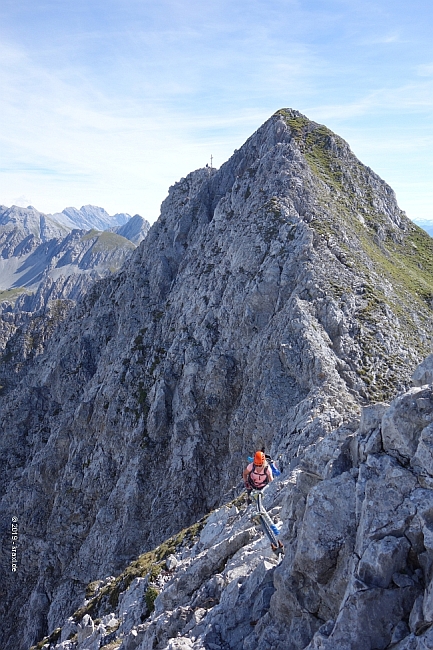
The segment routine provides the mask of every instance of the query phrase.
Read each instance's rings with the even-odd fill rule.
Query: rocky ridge
[[[279,460],[286,475],[310,449],[310,473],[323,478],[322,457],[316,449],[352,435],[362,406],[391,399],[395,392],[407,390],[414,367],[432,350],[433,247],[431,239],[404,216],[387,184],[354,157],[347,142],[293,110],[280,111],[270,118],[220,170],[197,170],[171,188],[156,225],[116,276],[100,281],[53,333],[42,353],[34,357],[19,385],[6,390],[2,399],[1,475],[2,522],[17,511],[22,522],[21,544],[26,551],[26,563],[14,577],[6,570],[4,609],[6,623],[2,643],[23,649],[56,628],[81,604],[87,583],[122,571],[133,560],[227,501],[227,492],[238,483],[240,469],[251,450],[264,444]],[[336,557],[330,540],[330,559]]]
[[[431,647],[433,628],[433,555],[431,520],[433,509],[433,354],[414,373],[415,387],[390,402],[363,407],[360,419],[337,429],[301,452],[294,467],[267,489],[266,504],[278,525],[287,552],[280,563],[272,553],[268,542],[253,524],[254,506],[248,507],[243,496],[218,509],[196,525],[135,560],[118,578],[110,577],[90,585],[83,606],[49,639],[44,639],[37,647],[49,650],[96,650],[103,646],[123,650],[333,650],[371,650],[375,649],[418,650]]]
[[[26,208],[13,205],[9,208],[2,205],[0,207],[0,222],[2,242],[2,258],[6,258],[14,254],[16,245],[19,244],[24,248],[28,245],[26,241],[23,247],[23,240],[28,237],[30,241],[34,238],[44,242],[54,238],[61,238],[68,234],[70,228],[55,220],[51,215],[47,215],[39,211],[31,205]]]

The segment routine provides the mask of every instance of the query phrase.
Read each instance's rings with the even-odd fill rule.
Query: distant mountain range
[[[113,228],[125,225],[131,219],[131,215],[124,213],[120,213],[113,216],[109,215],[104,208],[90,205],[84,205],[79,210],[74,207],[67,207],[60,213],[49,215],[52,219],[71,228],[79,228],[85,230],[89,230],[93,228],[100,230],[109,230]]]
[[[416,224],[425,230],[429,235],[433,237],[433,219],[430,220],[418,220],[417,219]]]
[[[32,206],[25,208],[0,206],[0,310],[18,310],[33,311],[46,305],[49,300],[62,298],[76,300],[95,280],[119,269],[135,247],[144,239],[150,227],[149,223],[139,215],[132,217],[125,213],[110,216],[104,209],[96,206],[86,205],[78,209],[71,207],[52,215],[42,213]]]

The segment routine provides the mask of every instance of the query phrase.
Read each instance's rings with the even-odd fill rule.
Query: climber
[[[264,507],[262,501],[262,492],[267,485],[273,481],[273,473],[270,466],[267,461],[264,450],[255,452],[253,462],[249,463],[243,473],[243,478],[248,496],[247,503],[251,504],[251,494],[257,501],[257,514],[262,525],[264,531],[271,541],[271,548],[276,554],[284,554],[284,548],[281,542],[275,538],[279,535],[279,531],[269,516]]]
[[[253,462],[247,466],[243,473],[243,479],[249,497],[252,490],[261,490],[266,485],[273,480],[272,472],[266,460],[265,453],[262,451],[257,451],[254,456]]]

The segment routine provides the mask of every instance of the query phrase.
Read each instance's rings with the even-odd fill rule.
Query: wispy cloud
[[[12,200],[12,204],[21,207],[28,207],[32,203],[31,199],[30,199],[23,195],[19,195],[21,196],[16,197]]]
[[[323,104],[312,106],[307,109],[310,114],[320,114],[323,119],[344,119],[371,114],[377,114],[378,111],[390,113],[401,112],[402,110],[415,112],[433,108],[433,83],[429,81],[416,83],[412,83],[395,87],[384,87],[375,90],[350,102],[337,104]]]
[[[361,40],[365,45],[386,44],[402,43],[403,41],[400,34],[397,32],[390,32],[392,33],[387,33],[380,35],[375,36],[371,36],[368,38]]]
[[[432,108],[431,52],[426,56],[426,38],[421,33],[427,20],[391,3],[361,3],[350,0],[302,3],[297,0],[217,0],[213,2],[170,0],[151,3],[140,0],[65,0],[61,3],[29,3],[7,3],[0,32],[0,143],[1,147],[0,202],[5,203],[20,195],[30,196],[39,209],[56,212],[67,204],[99,203],[111,212],[125,211],[155,218],[169,185],[189,171],[205,164],[212,153],[219,165],[274,111],[285,106],[295,107],[317,121],[353,136],[355,144],[365,136],[374,157],[389,147],[393,136],[388,129],[369,139],[369,127],[387,117],[389,123],[404,126],[405,137],[394,143],[393,152],[405,153],[405,166],[418,165],[420,151],[427,152],[418,130],[427,124]],[[409,147],[411,137],[419,150]]]
[[[424,77],[428,77],[433,76],[433,63],[428,63],[430,64],[422,64],[418,66],[417,66],[416,70],[418,75]]]

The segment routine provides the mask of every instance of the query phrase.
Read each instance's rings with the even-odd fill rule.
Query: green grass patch
[[[304,154],[312,172],[332,189],[338,191],[330,197],[324,195],[320,197],[324,208],[323,218],[315,218],[311,224],[318,233],[326,237],[333,233],[339,245],[347,255],[352,256],[357,268],[370,275],[369,269],[364,265],[354,249],[344,244],[341,235],[342,228],[358,241],[358,246],[374,264],[377,275],[390,281],[401,303],[391,305],[402,314],[410,296],[420,306],[433,308],[433,240],[420,227],[410,224],[408,232],[400,231],[401,242],[397,239],[386,217],[375,209],[373,188],[367,183],[371,172],[355,158],[344,141],[325,126],[315,124],[304,117],[293,117],[291,113],[283,110],[279,112],[284,116]],[[362,225],[356,215],[359,212],[363,214],[366,226]],[[382,226],[382,241],[377,242],[377,233]],[[362,191],[355,196],[353,185]],[[345,149],[346,158],[342,158],[340,154]],[[348,154],[350,159],[346,160]]]
[[[120,235],[109,231],[99,231],[92,229],[81,238],[81,241],[88,241],[94,239],[96,240],[93,246],[93,251],[96,252],[100,251],[104,252],[117,249],[125,248],[133,250],[137,247],[132,242]]]
[[[407,360],[391,359],[380,338],[381,327],[388,319],[395,320],[395,340],[413,361],[430,353],[433,341],[431,337],[431,321],[433,313],[433,239],[419,227],[413,224],[395,207],[396,217],[402,220],[403,227],[394,226],[390,216],[382,212],[389,199],[392,203],[393,199],[385,184],[355,157],[344,140],[328,129],[290,111],[284,110],[278,112],[290,127],[293,138],[308,164],[313,175],[321,181],[311,188],[316,197],[313,217],[309,224],[317,234],[316,246],[328,246],[330,252],[341,262],[341,278],[323,278],[325,288],[339,303],[344,294],[357,292],[357,318],[361,328],[355,337],[361,349],[362,358],[356,362],[358,374],[364,381],[371,399],[380,399],[392,394],[404,375],[408,375]],[[418,335],[421,328],[427,335],[427,339]]]
[[[9,302],[14,303],[15,301],[20,295],[25,294],[30,295],[32,292],[27,289],[23,287],[18,287],[14,288],[0,291],[0,302],[5,301]]]
[[[97,241],[94,245],[92,250],[96,252],[101,251],[105,252],[109,250],[122,249],[120,248],[134,250],[136,247],[132,242],[118,234],[106,231],[103,231],[99,236]]]
[[[157,589],[153,587],[149,586],[147,590],[145,596],[145,600],[149,613],[152,613],[154,610],[154,603],[159,593]]]
[[[282,116],[294,134],[296,139],[299,140],[301,139],[304,133],[305,129],[311,122],[306,117],[302,116],[295,116],[289,111],[285,109],[281,109],[275,114]]]
[[[362,247],[370,258],[375,264],[376,273],[389,280],[395,291],[398,301],[387,300],[400,317],[407,317],[408,298],[412,299],[418,307],[424,309],[429,306],[433,311],[433,240],[418,227],[414,226],[409,233],[405,235],[403,243],[396,243],[391,240],[382,243],[382,248],[378,247],[366,233],[361,238]]]
[[[89,232],[84,235],[81,239],[81,241],[87,241],[91,239],[96,238],[100,235],[102,231],[99,231],[95,229],[91,229]]]
[[[114,581],[107,585],[83,607],[76,611],[73,615],[75,622],[80,622],[84,615],[88,614],[94,618],[98,615],[102,615],[111,611],[117,606],[120,594],[127,589],[135,578],[148,576],[150,584],[155,580],[164,568],[166,559],[169,555],[174,554],[179,547],[184,544],[192,544],[195,540],[204,526],[208,516],[206,516],[199,521],[168,539],[156,548],[141,555],[126,568]],[[98,582],[93,582],[88,585],[86,593],[95,593]]]

